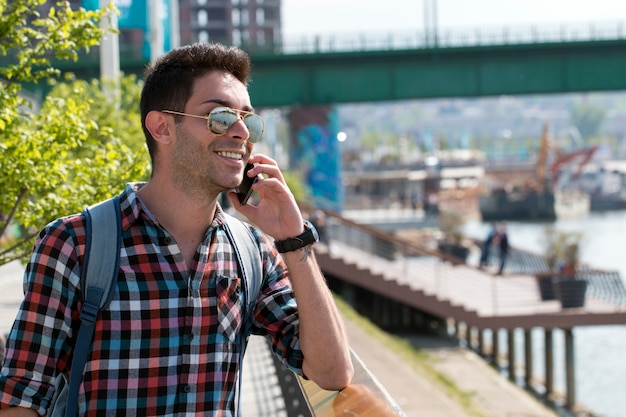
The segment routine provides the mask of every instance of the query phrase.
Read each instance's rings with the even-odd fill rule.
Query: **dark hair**
[[[165,109],[177,111],[184,111],[185,105],[189,99],[195,80],[214,70],[222,70],[230,73],[247,86],[250,69],[250,59],[247,53],[236,47],[212,43],[195,43],[174,49],[161,57],[147,67],[144,74],[144,84],[141,96],[140,107],[142,126],[151,158],[153,162],[156,150],[154,139],[146,128],[145,122],[146,116],[149,112],[155,110],[160,111]]]

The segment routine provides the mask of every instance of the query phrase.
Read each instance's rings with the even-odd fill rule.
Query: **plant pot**
[[[546,274],[544,275],[536,275],[536,280],[538,287],[540,295],[541,300],[544,301],[555,300],[556,296],[554,292],[554,288],[552,280],[553,280],[554,276],[553,274]]]
[[[585,280],[579,279],[569,276],[560,276],[552,278],[552,282],[556,298],[560,301],[562,308],[576,308],[584,306],[587,286],[587,282]]]
[[[454,257],[458,258],[464,262],[466,262],[469,255],[470,249],[463,245],[444,242],[438,242],[438,250],[443,253],[454,256]]]

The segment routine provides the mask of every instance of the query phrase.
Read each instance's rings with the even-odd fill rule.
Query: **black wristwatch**
[[[303,233],[295,237],[282,240],[278,240],[274,242],[276,248],[279,253],[291,252],[308,246],[313,244],[319,241],[319,237],[318,233],[316,229],[310,221],[306,220],[304,222],[305,230]]]

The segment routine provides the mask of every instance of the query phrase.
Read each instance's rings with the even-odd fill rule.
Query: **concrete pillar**
[[[572,412],[576,404],[575,370],[574,349],[574,338],[572,329],[565,329],[565,367],[566,391],[566,408]]]
[[[544,345],[545,353],[544,351],[545,365],[545,391],[546,399],[550,400],[554,392],[554,363],[553,340],[553,329],[545,329],[544,340]]]
[[[461,322],[457,320],[455,322],[455,336],[457,340],[459,343],[460,344],[462,343],[461,338]]]
[[[526,388],[532,388],[533,370],[532,342],[531,333],[531,329],[524,329],[524,339],[525,361],[525,384]]]
[[[118,21],[117,15],[115,11],[109,11],[102,19],[100,23],[101,29],[114,31],[104,35],[101,41],[100,48],[100,77],[103,82],[102,87],[105,93],[113,100],[119,104],[120,84],[120,59],[119,46]],[[100,0],[99,5],[101,9],[107,7],[110,3],[114,3],[113,0]],[[109,90],[113,87],[113,91]]]
[[[514,338],[514,329],[507,329],[508,355],[508,367],[509,379],[515,383],[515,368],[516,356]]]
[[[497,328],[492,330],[492,353],[491,353],[494,366],[499,369],[499,336],[498,338],[499,332],[499,328],[498,330]]]

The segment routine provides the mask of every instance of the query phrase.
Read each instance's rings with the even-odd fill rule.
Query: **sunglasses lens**
[[[212,132],[216,134],[225,134],[230,128],[238,119],[238,115],[231,109],[224,107],[218,107],[210,112],[208,123],[209,129]]]
[[[224,107],[219,107],[212,110],[209,115],[208,126],[209,129],[212,133],[220,135],[227,133],[234,123],[238,121],[239,117],[236,111],[230,108]],[[258,142],[260,140],[264,130],[264,123],[262,118],[255,114],[246,114],[244,117],[244,122],[249,131],[249,136],[248,141],[254,143]]]
[[[264,130],[264,124],[263,119],[259,116],[255,114],[249,114],[244,117],[244,122],[247,127],[249,131],[249,136],[248,141],[255,143],[260,140]]]

